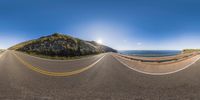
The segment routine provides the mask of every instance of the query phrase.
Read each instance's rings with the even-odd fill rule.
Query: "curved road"
[[[173,74],[160,76],[155,76],[139,73],[130,69],[126,67],[117,60],[109,53],[95,56],[85,59],[78,60],[74,61],[52,61],[44,60],[32,57],[27,55],[16,53],[12,51],[5,51],[0,57],[0,100],[200,100],[200,61],[198,61],[194,64],[188,68],[179,72]],[[59,72],[64,71],[69,71],[78,70],[84,68],[93,64],[93,66],[83,72],[68,76],[64,76],[58,77],[46,75],[37,72],[30,69],[16,57],[18,57],[25,62],[31,65],[43,70]],[[57,69],[53,67],[58,67],[58,71]]]

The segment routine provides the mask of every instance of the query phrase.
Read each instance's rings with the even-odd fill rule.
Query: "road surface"
[[[49,61],[44,59],[40,59],[11,51],[5,51],[0,58],[0,100],[200,100],[200,61],[198,61],[192,65],[188,68],[179,72],[167,75],[158,76],[143,74],[135,71],[128,68],[122,64],[117,60],[109,53],[95,56],[88,58],[72,61]],[[56,73],[44,75],[48,72],[64,73],[71,72],[82,69],[89,66],[91,67],[78,73],[75,73],[71,75],[55,76],[53,75]],[[35,67],[46,72],[39,72],[30,68]]]

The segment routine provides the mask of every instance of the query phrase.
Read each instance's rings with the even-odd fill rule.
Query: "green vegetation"
[[[189,53],[196,52],[200,52],[200,49],[185,49],[184,48],[183,53]]]
[[[21,52],[27,54],[41,58],[49,59],[60,60],[70,60],[79,59],[87,57],[90,57],[96,55],[96,54],[87,55],[81,56],[68,57],[66,56],[67,57],[61,56],[51,56],[39,54],[33,53]]]
[[[86,41],[66,35],[57,33],[55,33],[53,34],[48,36],[40,37],[40,38],[24,42],[16,45],[8,49],[13,50],[15,50],[25,52],[29,54],[44,56],[48,58],[60,58],[64,57],[65,58],[73,58],[79,56],[83,56],[88,55],[101,53],[106,52],[117,52],[117,51],[109,47],[102,45],[99,44],[93,41]]]
[[[1,53],[6,50],[0,49],[0,53]]]

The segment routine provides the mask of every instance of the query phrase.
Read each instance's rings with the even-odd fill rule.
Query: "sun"
[[[96,42],[99,44],[102,44],[104,42],[100,39],[99,38]]]

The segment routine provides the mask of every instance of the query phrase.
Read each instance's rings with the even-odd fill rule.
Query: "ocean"
[[[181,53],[183,51],[179,50],[123,50],[119,51],[119,53],[127,55],[141,56],[144,57],[156,57],[171,56],[176,55]]]

